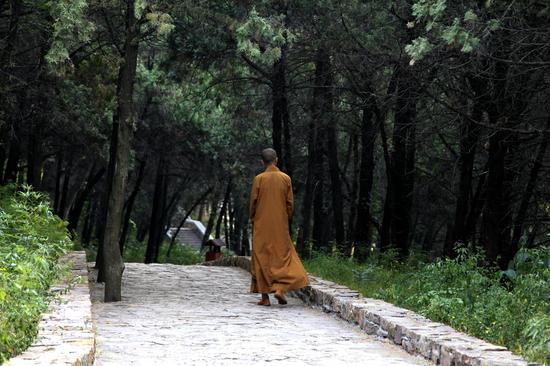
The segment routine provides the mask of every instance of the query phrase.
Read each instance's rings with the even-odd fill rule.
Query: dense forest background
[[[106,300],[120,298],[121,254],[128,239],[146,245],[145,263],[156,262],[168,228],[177,227],[188,214],[205,222],[208,234],[225,238],[231,251],[249,254],[248,192],[253,176],[261,171],[259,152],[270,145],[279,152],[279,167],[293,179],[296,203],[292,227],[298,250],[304,258],[314,251],[337,251],[364,261],[371,251],[393,252],[402,260],[412,253],[424,253],[429,257],[455,256],[456,243],[483,247],[486,264],[496,263],[504,270],[521,246],[537,247],[548,243],[550,187],[548,146],[550,133],[550,4],[544,0],[499,1],[393,0],[199,1],[1,0],[0,9],[0,184],[27,184],[50,195],[54,213],[67,220],[71,232],[85,246],[98,248],[98,265],[107,281]]]

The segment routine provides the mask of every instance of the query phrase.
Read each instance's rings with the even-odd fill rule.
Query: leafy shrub
[[[48,307],[48,289],[59,274],[58,258],[68,249],[71,244],[66,228],[66,223],[52,214],[45,197],[27,187],[17,193],[13,186],[0,188],[0,363],[28,347],[36,335],[40,314]]]
[[[483,253],[459,248],[459,256],[455,259],[440,259],[430,263],[417,259],[400,263],[391,255],[376,255],[362,264],[336,256],[316,255],[305,263],[308,271],[327,279],[346,285],[361,292],[365,296],[381,299],[418,312],[433,320],[445,323],[458,330],[503,346],[532,360],[550,365],[550,247],[520,251],[508,271],[502,272],[495,268],[481,266]]]

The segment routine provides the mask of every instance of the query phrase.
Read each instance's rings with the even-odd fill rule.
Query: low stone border
[[[39,325],[38,335],[34,343],[23,353],[7,361],[7,366],[56,365],[68,365],[89,366],[93,364],[95,349],[95,334],[92,322],[90,292],[88,282],[88,274],[85,251],[69,252],[60,261],[62,266],[70,266],[70,276],[60,283],[53,287],[54,291],[59,292],[59,296],[50,303],[48,311],[43,315]]]
[[[314,307],[319,307],[326,312],[333,313],[346,320],[357,325],[367,333],[389,339],[412,354],[421,355],[439,365],[448,366],[518,366],[537,365],[526,361],[503,347],[497,346],[457,331],[450,327],[443,324],[434,322],[409,310],[403,309],[386,302],[362,297],[359,293],[339,284],[310,275],[310,285],[301,290],[295,291],[294,295],[301,299],[307,304]],[[223,257],[216,261],[203,263],[204,265],[237,266],[249,271],[250,265],[250,257]]]
[[[240,256],[225,256],[213,261],[203,262],[202,265],[209,266],[222,266],[239,267],[247,271],[250,271],[250,257]]]

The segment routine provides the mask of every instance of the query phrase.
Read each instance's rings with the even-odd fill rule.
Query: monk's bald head
[[[265,164],[269,164],[274,163],[277,161],[277,154],[275,150],[271,148],[267,148],[263,150],[261,154],[262,160]]]

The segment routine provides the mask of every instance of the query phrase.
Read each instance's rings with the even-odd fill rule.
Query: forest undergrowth
[[[41,313],[46,310],[51,299],[50,286],[64,273],[57,261],[72,245],[64,221],[52,214],[47,198],[42,194],[25,187],[18,191],[11,185],[0,188],[0,364],[28,347],[36,336]]]
[[[550,246],[533,249],[521,249],[505,272],[494,267],[482,265],[484,256],[480,250],[463,247],[458,248],[458,256],[454,259],[440,259],[430,262],[418,254],[413,254],[404,262],[396,260],[395,253],[373,253],[365,263],[358,263],[352,259],[344,258],[336,253],[330,255],[317,253],[304,263],[309,273],[347,286],[358,291],[364,296],[383,300],[417,312],[432,320],[447,324],[458,330],[505,347],[531,360],[550,365]]]

